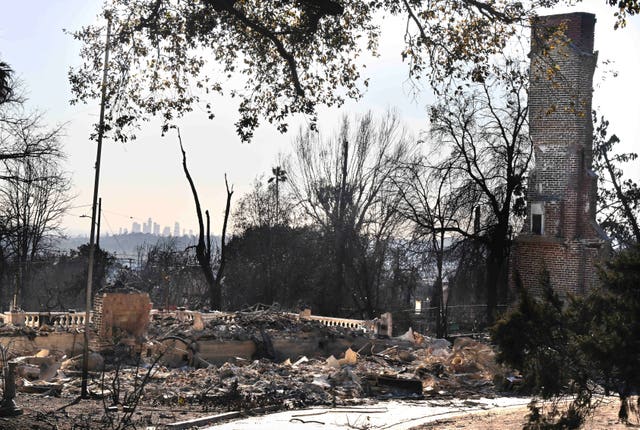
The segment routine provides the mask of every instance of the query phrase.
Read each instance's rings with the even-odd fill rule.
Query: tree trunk
[[[509,264],[506,260],[508,254],[507,250],[508,242],[504,237],[499,237],[492,241],[489,247],[487,259],[485,285],[487,296],[487,306],[486,321],[489,326],[495,322],[497,314],[498,295],[501,285],[505,280],[501,275],[504,273],[505,264]]]
[[[225,209],[222,233],[221,238],[220,259],[218,269],[215,276],[215,288],[212,294],[216,294],[216,297],[211,297],[220,303],[222,302],[221,297],[222,287],[221,282],[224,275],[224,271],[226,264],[226,233],[230,211],[231,200],[233,193],[233,187],[229,188],[227,178],[225,173],[225,183],[227,195]]]
[[[186,154],[183,147],[180,134],[178,129],[178,136],[183,159],[182,163],[184,172],[190,186],[194,199],[199,228],[199,233],[198,242],[196,246],[196,257],[204,276],[208,287],[209,300],[211,309],[218,310],[221,308],[221,292],[215,280],[211,264],[211,255],[205,242],[205,228],[200,204],[198,194],[191,176],[187,167]]]

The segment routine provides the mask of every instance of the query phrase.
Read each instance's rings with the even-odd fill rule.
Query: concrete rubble
[[[265,411],[303,408],[313,406],[354,406],[382,399],[464,398],[496,395],[495,381],[505,379],[506,370],[496,364],[493,349],[485,342],[462,337],[452,341],[431,338],[410,330],[399,337],[390,337],[372,330],[332,325],[291,313],[262,310],[221,315],[183,312],[152,312],[145,336],[121,336],[117,343],[101,344],[100,352],[90,353],[91,380],[89,386],[91,394],[111,405],[107,410],[117,414],[139,405],[180,409],[201,413],[215,413],[240,410]],[[16,380],[18,392],[72,398],[79,395],[81,356],[69,357],[62,351],[40,349],[13,359],[17,363]],[[136,405],[130,403],[142,386],[143,392]],[[168,414],[163,421],[171,421],[173,414]],[[0,330],[8,331],[10,327],[4,326]]]

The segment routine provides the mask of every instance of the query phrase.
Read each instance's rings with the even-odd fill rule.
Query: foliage
[[[276,198],[275,185],[275,181],[264,180],[264,177],[259,177],[255,179],[252,189],[239,199],[233,214],[233,224],[235,232],[239,234],[251,228],[262,227],[272,227],[277,225],[290,226],[299,224],[300,220],[297,213],[294,200],[290,193],[283,192],[282,184],[280,185]],[[269,178],[275,178],[275,175]]]
[[[358,99],[367,81],[360,75],[364,67],[360,59],[363,52],[376,53],[380,22],[388,15],[406,18],[400,55],[408,64],[409,75],[412,80],[424,80],[434,88],[444,88],[453,80],[485,80],[492,55],[503,52],[513,35],[526,26],[538,7],[550,7],[562,0],[536,0],[529,2],[459,0],[355,0],[347,1],[325,0],[207,0],[196,2],[173,0],[113,0],[105,4],[102,16],[111,19],[113,29],[110,46],[113,63],[108,73],[107,99],[110,108],[106,116],[107,128],[119,141],[135,137],[135,126],[153,116],[160,116],[166,125],[200,105],[205,106],[210,119],[216,114],[216,96],[226,93],[239,98],[239,118],[235,125],[242,140],[250,140],[262,117],[284,131],[288,128],[287,118],[296,112],[309,115],[314,128],[317,105],[340,106],[346,98]],[[103,24],[93,24],[71,34],[82,43],[82,65],[69,71],[74,103],[97,99],[100,93],[105,37]]]
[[[580,352],[591,366],[591,378],[605,387],[609,391],[617,392],[621,400],[620,418],[626,421],[629,417],[628,398],[640,389],[640,376],[637,370],[640,364],[640,247],[636,245],[619,253],[600,270],[600,277],[603,283],[602,290],[591,293],[584,300],[578,301],[569,310],[569,320],[572,322]]]
[[[595,126],[594,139],[594,153],[593,168],[598,177],[597,217],[600,225],[613,241],[614,248],[627,247],[640,242],[640,189],[635,181],[625,176],[621,166],[637,159],[637,153],[616,153],[615,145],[621,141],[615,134],[608,136],[608,130],[609,122],[603,117],[598,120],[594,111],[593,118]]]
[[[554,291],[549,279],[549,273],[545,271],[540,282],[544,297],[540,300],[535,300],[523,289],[518,307],[504,319],[499,320],[494,327],[492,335],[493,339],[500,347],[498,359],[520,370],[525,377],[525,389],[548,398],[560,392],[568,383],[569,374],[566,373],[563,361],[566,357],[567,353],[566,349],[568,337],[562,314],[562,303]]]
[[[228,245],[228,259],[227,274],[224,281],[224,301],[232,309],[244,308],[257,303],[271,304],[278,303],[286,308],[307,307],[318,309],[324,307],[325,295],[322,291],[326,281],[324,274],[329,263],[322,238],[316,231],[307,227],[270,226],[264,225],[249,228],[233,236]]]
[[[614,27],[616,29],[620,28],[624,28],[626,25],[627,16],[630,15],[632,16],[640,13],[640,3],[636,0],[607,0],[607,3],[618,10],[613,14],[617,18]]]
[[[604,388],[606,393],[614,391],[619,395],[621,402],[619,416],[624,421],[628,421],[630,409],[629,397],[637,392],[640,382],[637,370],[640,365],[640,289],[640,248],[635,246],[619,253],[600,270],[602,288],[593,290],[585,297],[571,298],[566,306],[559,300],[545,276],[542,282],[543,298],[535,299],[523,291],[519,307],[497,323],[493,330],[493,339],[500,348],[498,359],[521,371],[525,380],[525,389],[544,398],[556,398],[568,394],[574,395],[574,399],[569,408],[562,413],[556,421],[540,414],[540,409],[533,405],[530,419],[534,421],[529,428],[577,428],[592,409],[599,386]],[[553,408],[552,413],[558,413],[557,408]]]
[[[29,276],[24,279],[21,305],[24,309],[32,311],[66,311],[70,309],[83,309],[85,304],[85,294],[88,264],[88,243],[77,248],[63,252],[43,251],[36,255],[30,263],[29,270]],[[111,275],[116,266],[115,256],[101,249],[96,249],[95,255],[94,278],[94,285],[99,286],[103,285],[107,277]],[[1,292],[0,299],[2,303],[10,303],[14,292],[6,289]],[[14,270],[8,270],[2,281],[9,286],[15,275]]]
[[[184,2],[176,0],[116,0],[105,5],[104,14],[110,17],[113,27],[111,50],[114,63],[109,72],[108,100],[112,109],[107,113],[107,124],[114,128],[116,139],[125,140],[131,136],[124,131],[128,126],[157,113],[167,123],[193,109],[194,104],[201,101],[206,105],[210,117],[215,116],[211,104],[215,96],[226,92],[240,99],[237,131],[244,140],[250,140],[261,116],[274,123],[283,131],[288,127],[284,118],[293,113],[315,114],[315,104],[340,105],[346,97],[357,98],[361,92],[356,82],[360,76],[357,58],[362,49],[359,42],[362,35],[368,48],[375,49],[376,37],[374,25],[370,24],[375,8],[367,2],[350,2],[343,4],[330,0],[319,2],[308,0],[259,0],[241,1],[213,0],[197,2]],[[98,96],[101,87],[96,77],[101,66],[105,43],[101,25],[90,25],[72,34],[84,44],[81,53],[84,63],[69,74],[75,102],[85,102]],[[244,84],[235,89],[228,81],[235,75],[244,77]],[[339,87],[344,88],[344,94],[334,90]]]

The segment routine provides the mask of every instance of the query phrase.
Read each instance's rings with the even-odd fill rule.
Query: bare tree
[[[295,142],[296,163],[289,175],[289,183],[296,198],[310,220],[320,228],[333,243],[334,279],[332,290],[327,292],[327,310],[336,312],[336,304],[348,297],[362,312],[370,315],[376,312],[378,307],[376,289],[379,285],[381,264],[384,260],[389,240],[402,220],[396,209],[400,199],[393,186],[393,178],[410,155],[411,151],[409,140],[400,124],[397,114],[390,112],[377,122],[370,112],[355,121],[344,118],[340,130],[333,138],[323,139],[319,133],[309,130],[301,132]]]
[[[43,126],[39,115],[33,114],[0,127],[1,143],[12,150],[1,155],[2,165],[0,196],[1,245],[3,249],[4,257],[14,262],[16,272],[14,298],[14,307],[20,304],[20,295],[29,279],[31,262],[51,245],[51,239],[61,234],[61,220],[71,201],[69,177],[62,171],[59,163],[62,158],[60,139],[62,131],[60,127],[48,129]]]
[[[444,284],[445,272],[445,259],[453,252],[461,237],[459,230],[470,230],[471,219],[460,193],[455,192],[455,186],[449,173],[453,165],[453,160],[445,160],[436,168],[427,163],[426,157],[421,157],[403,167],[403,174],[397,182],[398,193],[403,197],[400,207],[402,213],[413,225],[413,240],[426,245],[426,260],[435,262],[436,273],[431,304],[437,308],[436,317],[436,337],[447,337],[447,318],[449,291],[445,298]]]
[[[221,283],[226,262],[226,233],[230,211],[231,200],[233,193],[233,187],[230,188],[225,173],[225,183],[227,195],[220,247],[219,258],[217,263],[218,267],[214,274],[214,262],[212,256],[212,242],[210,234],[210,217],[208,209],[205,211],[206,219],[206,233],[205,230],[205,225],[197,190],[187,167],[186,153],[183,147],[181,136],[179,131],[176,127],[182,156],[182,163],[184,172],[191,189],[193,195],[198,221],[199,231],[198,242],[196,246],[196,256],[208,286],[209,301],[212,309],[220,310],[222,305]]]
[[[514,224],[524,213],[524,199],[525,179],[532,156],[532,147],[528,133],[526,94],[528,80],[525,73],[512,62],[507,62],[506,67],[501,74],[471,85],[468,90],[459,90],[453,95],[431,108],[432,132],[435,142],[448,150],[448,159],[434,167],[454,183],[457,202],[467,208],[467,214],[478,212],[478,221],[471,230],[466,223],[452,230],[456,233],[480,242],[486,248],[486,273],[484,282],[487,305],[487,320],[490,324],[494,319],[500,291],[506,291],[506,278],[508,257]]]
[[[615,151],[614,146],[621,141],[615,134],[608,136],[608,130],[609,122],[603,117],[598,122],[594,111],[594,121],[597,126],[594,133],[594,169],[598,176],[599,185],[598,192],[598,204],[597,213],[598,221],[614,242],[614,246],[623,248],[640,243],[640,229],[639,225],[640,213],[640,189],[635,181],[628,177],[625,177],[620,165],[637,159],[637,153],[620,153]]]

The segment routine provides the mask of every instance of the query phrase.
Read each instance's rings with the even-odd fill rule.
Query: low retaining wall
[[[0,335],[0,344],[7,349],[10,357],[31,355],[36,351],[42,349],[62,351],[69,357],[82,353],[84,342],[83,343],[84,333],[75,331],[73,332],[62,332],[40,333],[34,336],[30,336],[25,334],[4,334]]]

